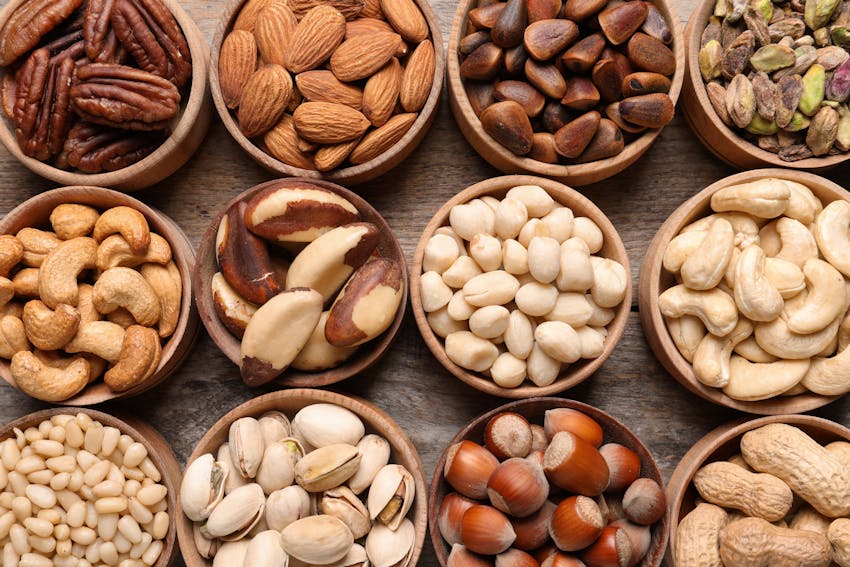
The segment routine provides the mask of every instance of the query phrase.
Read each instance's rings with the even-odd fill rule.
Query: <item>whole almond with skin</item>
[[[360,15],[366,18],[372,18],[381,20],[385,19],[383,12],[381,7],[380,0],[365,0],[364,7]]]
[[[505,101],[492,104],[481,113],[480,119],[484,130],[497,142],[516,155],[525,155],[530,152],[533,141],[533,130],[528,117],[521,105],[513,101]]]
[[[330,70],[313,70],[298,74],[295,78],[296,84],[304,99],[313,102],[329,102],[342,104],[360,111],[362,105],[363,93],[361,89],[353,85],[342,83]]]
[[[316,169],[323,172],[332,170],[340,166],[346,160],[353,150],[359,143],[361,139],[358,138],[351,141],[333,145],[326,145],[319,148],[314,157],[314,164]]]
[[[266,63],[272,63],[286,66],[286,53],[288,45],[298,24],[296,16],[284,2],[275,2],[261,10],[256,21],[254,33],[259,51]]]
[[[372,34],[378,32],[394,32],[393,28],[385,21],[373,18],[359,18],[359,19],[347,22],[345,40],[358,36]],[[397,58],[402,58],[409,54],[409,49],[407,43],[399,36],[398,45],[394,54]]]
[[[526,51],[530,56],[539,61],[546,61],[564,50],[576,40],[579,34],[578,28],[571,20],[552,19],[538,21],[530,25],[525,29],[523,43]]]
[[[242,7],[233,26],[233,31],[242,30],[253,32],[255,27],[256,20],[260,11],[277,0],[248,0]]]
[[[402,74],[402,68],[397,59],[393,57],[387,64],[369,78],[364,88],[362,112],[374,127],[380,127],[390,118],[396,105],[400,90]]]
[[[257,47],[254,35],[246,30],[237,30],[232,32],[227,36],[222,44],[219,60],[219,83],[224,101],[228,108],[234,109],[238,107],[244,86],[256,70],[257,60]]]
[[[381,0],[380,4],[382,13],[396,31],[407,41],[414,43],[419,43],[428,37],[429,33],[429,28],[424,16],[416,3],[412,0]]]
[[[357,165],[367,162],[379,156],[396,144],[407,133],[419,115],[415,113],[404,113],[393,116],[382,126],[368,133],[355,148],[349,157],[351,163]]]
[[[237,115],[239,126],[244,135],[249,138],[262,134],[271,128],[277,122],[287,107],[293,88],[291,77],[287,71],[281,65],[267,64],[260,68],[253,74],[245,85],[242,95]]]
[[[360,16],[365,5],[364,0],[287,0],[288,6],[297,17],[301,18],[308,12],[317,6],[322,5],[327,5],[332,7],[339,11],[348,20],[353,20]]]
[[[409,58],[403,74],[399,99],[402,106],[406,112],[416,112],[420,111],[428,99],[433,83],[435,68],[435,54],[433,45],[430,40],[425,40],[419,44]]]
[[[293,117],[286,113],[279,122],[264,135],[264,143],[269,153],[274,157],[284,163],[291,166],[310,170],[314,169],[313,160],[298,147],[300,139],[295,129]]]
[[[567,123],[554,134],[555,149],[561,155],[568,158],[576,158],[582,154],[593,138],[599,126],[601,115],[595,110],[586,113]]]
[[[336,144],[349,141],[362,135],[370,125],[369,120],[360,112],[344,105],[324,102],[307,102],[298,107],[293,116],[297,133],[304,139],[322,144]]]
[[[355,37],[345,41],[335,50],[330,60],[330,69],[338,79],[344,82],[350,82],[360,80],[371,76],[386,64],[393,57],[398,44],[399,38],[398,34],[383,32],[379,32],[374,34]]]
[[[325,5],[320,5],[307,12],[299,23],[295,30],[287,51],[287,69],[296,74],[315,68],[325,61],[337,48],[342,43],[345,32],[345,17],[333,7]]]

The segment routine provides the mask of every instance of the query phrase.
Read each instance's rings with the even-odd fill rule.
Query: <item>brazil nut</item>
[[[264,303],[281,291],[281,285],[274,273],[265,242],[247,230],[244,222],[246,205],[242,201],[230,208],[221,220],[216,240],[216,251],[218,262],[222,275],[239,295],[254,303]]]

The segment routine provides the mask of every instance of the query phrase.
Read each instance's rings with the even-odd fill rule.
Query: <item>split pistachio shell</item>
[[[361,458],[360,464],[355,474],[351,477],[347,483],[349,487],[355,494],[359,494],[363,492],[371,486],[375,477],[378,473],[389,461],[391,449],[387,440],[375,434],[370,434],[363,437],[357,445],[357,448]]]
[[[304,489],[297,485],[292,485],[277,491],[269,495],[266,505],[265,514],[266,523],[270,529],[281,531],[290,524],[309,515],[311,506],[310,495]]]
[[[217,553],[219,545],[218,540],[205,538],[201,530],[201,525],[197,522],[193,524],[193,538],[195,546],[199,554],[206,559],[212,559]]]
[[[307,406],[298,412],[293,419],[293,423],[309,445],[319,448],[334,444],[344,443],[350,445],[356,445],[362,438],[365,432],[364,424],[355,413],[347,409],[333,404],[321,403]]]
[[[389,464],[382,468],[375,477],[369,492],[368,501],[369,516],[373,520],[377,520],[394,530],[398,528],[412,505],[415,497],[415,483],[411,474],[403,465]]]
[[[207,519],[215,507],[223,499],[225,480],[228,474],[228,470],[224,464],[214,460],[213,454],[205,454],[200,457],[190,464],[185,473],[182,481],[180,495],[182,507],[187,517],[194,521],[202,521]]]
[[[353,535],[354,539],[359,539],[368,534],[371,528],[369,513],[360,499],[347,487],[341,486],[325,492],[320,503],[321,512],[339,519],[349,528]]]
[[[292,523],[283,530],[281,535],[284,549],[289,555],[302,562],[313,565],[326,565],[341,560],[350,550],[354,541],[353,535],[343,522],[336,518],[328,515],[318,515],[305,518]]]
[[[265,497],[260,486],[252,483],[241,487],[225,497],[213,510],[203,528],[205,536],[211,538],[221,538],[227,541],[237,540],[247,535],[263,516],[265,505]]]
[[[406,567],[412,554],[415,541],[415,531],[412,523],[405,519],[395,531],[380,523],[376,523],[366,539],[365,546],[368,557],[373,567]]]
[[[219,448],[217,455],[217,459],[227,472],[224,482],[224,494],[229,494],[241,486],[249,484],[249,480],[245,478],[237,471],[235,466],[232,461],[229,447],[229,443],[224,443]]]
[[[264,454],[256,476],[256,481],[267,495],[291,485],[294,481],[296,458],[295,454],[282,441],[268,445],[265,449]]]
[[[368,567],[369,564],[367,554],[365,549],[362,545],[354,544],[346,555],[340,560],[329,565],[329,567]]]
[[[244,565],[245,558],[249,544],[248,541],[242,540],[240,541],[228,542],[222,545],[216,554],[213,563],[213,567],[234,567]]]
[[[246,478],[255,478],[260,465],[265,448],[263,435],[258,420],[250,417],[245,417],[237,420],[230,427],[228,440],[232,462],[236,467],[236,471]]]
[[[268,530],[260,533],[252,538],[247,548],[243,565],[253,567],[287,567],[289,558],[282,548],[280,532],[272,530]]]
[[[340,443],[323,447],[309,453],[297,463],[295,468],[296,482],[309,492],[322,492],[337,487],[353,476],[359,466],[361,458],[356,447],[348,444]]]
[[[279,411],[270,411],[263,414],[258,420],[264,441],[267,446],[273,443],[282,441],[291,435],[291,427],[290,422],[286,415]]]

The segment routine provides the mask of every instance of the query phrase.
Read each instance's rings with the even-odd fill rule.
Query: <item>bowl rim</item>
[[[391,326],[379,336],[363,345],[371,349],[362,348],[349,359],[339,366],[319,372],[306,372],[289,368],[279,377],[269,383],[278,388],[310,388],[326,386],[345,380],[366,371],[381,360],[397,337],[406,313],[410,289],[409,272],[406,258],[396,235],[384,217],[372,205],[351,190],[326,180],[308,178],[289,177],[264,182],[249,188],[235,196],[216,212],[200,240],[192,276],[192,283],[195,301],[201,320],[209,335],[222,353],[238,368],[240,359],[240,341],[228,331],[219,319],[214,307],[210,286],[212,276],[217,272],[214,247],[217,231],[222,218],[227,211],[238,202],[247,200],[268,187],[283,187],[306,183],[328,190],[346,199],[354,205],[362,217],[364,212],[373,218],[365,220],[376,225],[381,233],[387,236],[385,253],[387,248],[393,253],[387,256],[397,261],[402,269],[404,287],[401,301]],[[209,278],[204,273],[209,268]]]
[[[389,149],[368,162],[322,172],[291,166],[277,159],[242,134],[231,111],[225,104],[219,81],[219,64],[221,47],[226,36],[231,30],[242,6],[248,0],[229,0],[222,12],[212,42],[209,75],[209,81],[215,108],[230,137],[255,161],[274,174],[343,183],[362,184],[394,168],[414,149],[433,123],[440,100],[445,72],[446,57],[438,20],[428,0],[414,0],[428,23],[429,32],[435,55],[435,68],[431,90],[425,104],[418,112],[417,118],[402,138]]]
[[[319,403],[334,404],[354,412],[369,429],[379,433],[389,442],[399,464],[401,460],[408,460],[414,465],[409,472],[413,475],[416,488],[416,498],[407,518],[414,524],[416,536],[412,555],[406,565],[410,567],[415,566],[421,554],[428,525],[428,493],[422,464],[417,449],[405,431],[389,414],[372,403],[360,397],[323,390],[299,388],[275,391],[246,401],[222,416],[207,430],[195,446],[186,462],[187,466],[199,457],[207,452],[206,448],[214,442],[214,438],[229,427],[237,418],[249,416],[256,417],[288,400],[294,401],[296,405],[305,402],[298,409]],[[189,567],[209,566],[213,563],[201,558],[194,546],[192,523],[183,513],[182,505],[178,496],[177,501],[177,537],[182,557]]]
[[[410,280],[410,294],[412,307],[417,326],[429,350],[445,369],[469,386],[488,394],[505,398],[518,399],[554,395],[576,386],[591,376],[613,352],[624,333],[628,322],[633,297],[630,261],[621,237],[611,221],[592,201],[574,189],[555,180],[527,175],[510,175],[486,179],[465,188],[442,205],[431,218],[422,232],[415,251]],[[588,216],[598,225],[605,238],[603,250],[610,250],[605,256],[621,263],[630,279],[623,302],[615,308],[616,315],[606,328],[608,332],[603,352],[599,357],[575,363],[562,370],[555,382],[547,386],[523,385],[516,388],[503,388],[494,383],[491,379],[464,369],[449,360],[445,353],[444,340],[438,337],[429,324],[421,303],[421,289],[419,283],[426,244],[435,231],[446,224],[451,208],[482,196],[505,192],[511,188],[519,185],[539,185],[559,203],[572,208],[580,208],[583,216]]]
[[[209,52],[206,41],[194,21],[183,8],[178,0],[162,0],[174,17],[186,38],[193,60],[191,84],[189,93],[171,133],[156,150],[142,160],[116,171],[91,174],[70,170],[65,170],[25,155],[19,146],[9,119],[4,112],[0,112],[0,141],[17,160],[35,174],[66,186],[98,186],[121,187],[123,191],[136,191],[162,180],[138,182],[137,178],[151,171],[172,169],[168,162],[173,160],[175,155],[180,155],[181,164],[188,160],[194,149],[186,153],[186,146],[190,146],[189,140],[198,133],[193,132],[198,125],[202,134],[208,130],[211,119],[208,79]],[[29,0],[10,0],[0,11],[0,27],[2,27],[17,8]],[[6,73],[5,68],[0,68],[0,78]],[[200,134],[199,141],[205,137]]]
[[[200,332],[198,313],[194,305],[191,282],[195,261],[194,249],[187,236],[175,221],[162,212],[125,193],[106,188],[83,185],[57,188],[40,193],[22,202],[0,219],[0,234],[7,234],[17,227],[32,226],[23,222],[29,211],[35,208],[51,210],[60,204],[71,203],[89,205],[101,211],[114,206],[130,206],[143,214],[151,227],[167,241],[172,249],[173,261],[180,271],[182,284],[181,308],[177,326],[162,348],[162,356],[157,371],[145,381],[124,392],[113,392],[100,379],[88,385],[76,395],[58,404],[66,406],[85,406],[136,396],[159,385],[175,372],[189,355]],[[0,377],[10,386],[24,394],[17,386],[9,373],[9,361],[4,359],[0,361]],[[47,224],[49,219],[45,215],[43,224]]]
[[[487,423],[492,417],[505,412],[515,412],[526,417],[526,413],[545,413],[547,409],[567,408],[577,410],[587,415],[599,423],[603,430],[612,429],[617,430],[618,441],[627,441],[626,445],[642,456],[641,461],[641,476],[651,478],[657,481],[661,487],[665,487],[664,480],[652,453],[636,434],[618,419],[604,410],[576,400],[554,397],[540,397],[512,401],[488,411],[476,417],[457,432],[442,452],[432,475],[429,491],[429,526],[431,541],[440,564],[446,567],[449,547],[440,534],[438,519],[441,502],[437,500],[442,494],[452,490],[444,478],[444,470],[449,448],[464,440],[471,440],[483,446],[483,441],[469,439],[469,435]],[[658,567],[661,563],[668,545],[670,517],[669,507],[661,522],[654,525],[652,539],[659,538],[652,549],[653,555],[648,564],[645,557],[641,565],[648,567]],[[644,462],[644,455],[648,458],[648,462]]]
[[[842,199],[850,202],[850,194],[834,182],[813,173],[787,169],[769,168],[746,171],[721,178],[698,192],[679,206],[660,227],[650,243],[642,264],[639,280],[639,314],[646,338],[656,357],[677,382],[693,393],[716,404],[752,414],[768,415],[798,413],[812,410],[831,403],[842,396],[825,396],[809,393],[785,397],[776,397],[759,401],[743,401],[735,400],[723,394],[722,389],[705,386],[696,379],[691,364],[681,354],[673,342],[657,304],[661,288],[663,250],[685,225],[708,214],[711,195],[723,187],[769,177],[775,177],[801,183],[808,186],[824,203]]]

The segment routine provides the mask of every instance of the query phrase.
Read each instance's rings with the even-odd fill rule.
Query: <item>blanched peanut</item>
[[[541,219],[544,225],[549,228],[550,236],[560,243],[562,243],[571,237],[573,232],[574,216],[573,211],[566,207],[562,207],[558,206]]]
[[[627,288],[630,284],[629,276],[621,264],[613,260],[607,258],[591,257],[591,263],[594,274],[594,284],[591,290],[591,294],[596,304],[602,307],[611,308],[615,307],[621,303],[625,297]]]
[[[551,357],[544,352],[539,343],[535,343],[526,361],[528,377],[536,386],[543,387],[552,384],[557,378],[560,372],[561,365],[560,362]]]
[[[437,272],[431,271],[423,273],[420,277],[420,286],[422,305],[426,313],[435,311],[447,305],[452,296],[452,291],[443,281],[441,277]]]
[[[493,236],[486,234],[478,234],[471,240],[469,248],[469,254],[481,268],[485,272],[491,272],[498,269],[502,262],[501,242]]]
[[[529,217],[527,208],[524,203],[516,199],[510,198],[506,198],[500,202],[495,212],[495,227],[496,235],[503,240],[516,238]]]
[[[446,270],[442,272],[442,279],[449,287],[457,289],[462,287],[472,278],[482,273],[481,269],[475,260],[471,256],[464,255],[457,258]]]
[[[510,239],[504,241],[502,245],[502,259],[504,270],[511,274],[519,275],[528,273],[529,269],[528,262],[528,252],[526,248],[516,240]]]
[[[521,286],[516,295],[515,302],[518,308],[527,315],[533,317],[538,317],[543,316],[550,312],[554,308],[559,295],[558,290],[555,286],[538,282],[533,282]]]
[[[435,232],[435,234],[440,234],[449,236],[454,239],[458,247],[459,254],[462,256],[467,254],[467,253],[463,239],[458,236],[449,226],[445,226],[438,228]]]
[[[605,334],[589,326],[586,326],[574,329],[580,340],[581,354],[581,359],[590,359],[600,357],[604,349]]]
[[[517,238],[521,245],[527,248],[534,237],[550,237],[549,227],[543,223],[541,219],[534,218],[531,219],[525,224]]]
[[[464,297],[463,291],[459,290],[453,294],[446,308],[448,315],[453,319],[457,321],[465,321],[469,319],[476,309],[473,305],[469,304]]]
[[[553,198],[541,187],[534,185],[526,185],[514,187],[507,192],[506,198],[511,199],[515,199],[521,202],[526,206],[529,217],[543,217],[554,209],[556,204]]]
[[[526,359],[530,354],[534,345],[534,328],[530,319],[522,312],[518,310],[514,310],[510,314],[507,327],[504,333],[504,342],[506,347],[511,354],[520,359]]]
[[[472,305],[479,307],[490,305],[503,305],[513,300],[519,288],[519,283],[515,277],[502,270],[497,270],[479,275],[467,282],[463,288],[464,298]]]
[[[544,283],[549,283],[555,280],[560,270],[559,260],[560,248],[559,242],[553,238],[549,237],[535,237],[531,239],[528,248],[528,259],[529,271],[534,278],[539,282]]]
[[[465,240],[470,241],[478,234],[494,234],[495,214],[489,207],[482,203],[483,207],[479,207],[473,202],[466,204],[453,207],[449,216],[449,222],[452,229],[457,235]]]
[[[509,316],[509,312],[505,307],[498,305],[492,305],[483,307],[475,311],[469,319],[469,329],[476,335],[484,339],[494,339],[502,335],[507,330]]]
[[[583,293],[560,293],[553,307],[545,316],[546,320],[551,321],[559,321],[568,324],[574,328],[582,327],[589,324],[594,312],[593,306],[587,300]]]
[[[513,388],[519,386],[526,378],[526,361],[518,358],[509,352],[506,352],[499,355],[490,370],[491,376],[496,384],[504,388]]]
[[[429,239],[425,248],[423,259],[423,270],[428,271],[435,271],[441,274],[451,266],[454,261],[459,257],[459,251],[457,241],[450,236],[441,234],[436,234]]]
[[[592,288],[594,281],[594,273],[590,258],[590,252],[584,241],[578,238],[570,238],[561,245],[559,255],[559,272],[555,282],[560,291],[569,291],[584,292]]]
[[[480,338],[468,331],[455,332],[446,337],[445,344],[446,354],[452,362],[466,369],[481,372],[489,369],[493,364],[498,356],[498,348],[490,341]]]
[[[572,235],[581,239],[587,244],[591,254],[595,254],[601,250],[604,242],[604,237],[602,232],[593,220],[586,217],[575,217],[573,225],[573,230]]]
[[[545,354],[563,363],[571,363],[577,361],[581,356],[581,342],[575,330],[568,324],[558,321],[547,321],[538,325],[535,331],[535,340]]]

